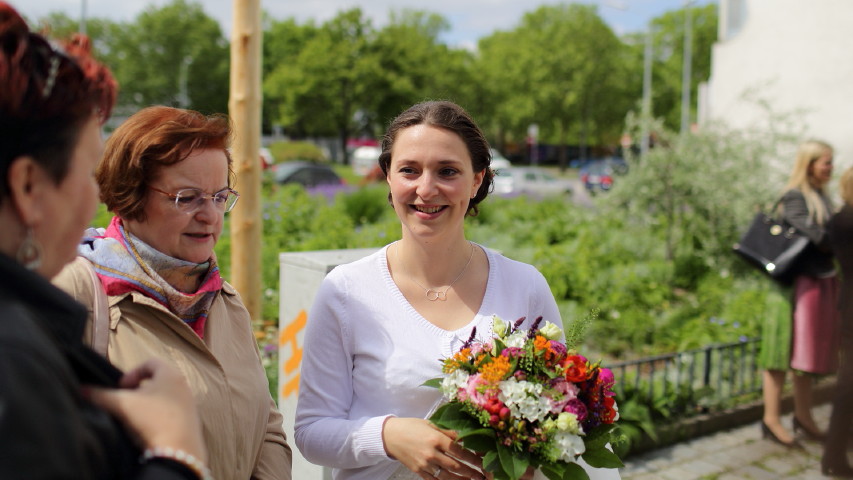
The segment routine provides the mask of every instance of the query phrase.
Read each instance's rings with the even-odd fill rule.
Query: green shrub
[[[324,162],[328,161],[322,150],[314,144],[310,142],[300,141],[281,141],[272,143],[268,146],[269,150],[276,162],[284,162],[296,160],[303,160],[317,162]]]

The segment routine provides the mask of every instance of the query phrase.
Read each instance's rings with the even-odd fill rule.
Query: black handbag
[[[785,221],[778,221],[765,213],[757,213],[754,218],[749,228],[743,235],[738,243],[733,246],[733,250],[749,263],[773,279],[782,284],[789,285],[797,274],[797,261],[809,244],[809,238]]]

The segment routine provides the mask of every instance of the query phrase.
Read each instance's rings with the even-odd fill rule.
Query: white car
[[[492,170],[496,170],[504,168],[508,168],[512,166],[509,160],[503,156],[500,152],[493,148],[490,148],[491,158],[490,166]]]
[[[526,167],[512,167],[496,169],[494,180],[494,193],[506,196],[525,195],[535,197],[572,194],[574,184],[571,180],[558,178],[542,168],[524,166]]]
[[[354,173],[363,176],[367,175],[372,169],[378,165],[378,159],[381,152],[381,148],[373,146],[362,146],[353,150],[351,157],[351,162]]]

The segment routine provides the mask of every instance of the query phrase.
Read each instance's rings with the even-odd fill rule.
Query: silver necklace
[[[403,269],[409,279],[422,289],[424,290],[427,300],[432,301],[440,300],[445,302],[447,298],[447,293],[452,286],[461,278],[466,271],[472,260],[474,251],[474,244],[469,241],[471,248],[471,252],[468,260],[463,268],[454,280],[443,290],[438,290],[426,287],[425,287],[418,282]],[[402,268],[402,265],[399,261],[399,246],[395,241],[395,259]]]

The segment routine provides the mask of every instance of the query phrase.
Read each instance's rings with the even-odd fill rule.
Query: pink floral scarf
[[[171,257],[146,244],[125,230],[120,218],[114,217],[107,229],[88,229],[77,253],[92,262],[96,272],[108,295],[119,295],[133,291],[139,292],[163,305],[190,326],[203,339],[204,329],[210,307],[222,286],[222,281],[214,255],[208,262],[198,264]],[[182,292],[175,288],[176,280],[189,276],[204,276],[196,292]]]

